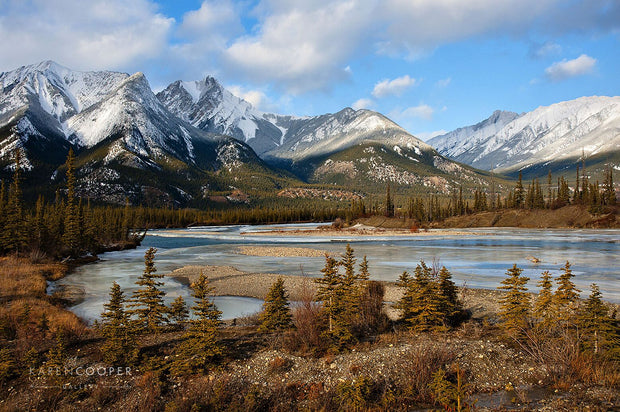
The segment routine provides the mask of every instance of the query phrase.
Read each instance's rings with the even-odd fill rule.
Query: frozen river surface
[[[357,257],[367,256],[372,279],[395,281],[404,270],[412,270],[421,259],[430,264],[435,260],[450,270],[458,286],[495,289],[505,277],[505,271],[515,263],[524,270],[524,275],[530,277],[529,290],[535,290],[541,271],[548,270],[556,277],[566,261],[570,261],[575,276],[574,281],[584,296],[588,295],[591,282],[600,286],[604,299],[620,304],[620,230],[590,230],[489,228],[475,229],[457,229],[465,235],[446,235],[449,231],[436,230],[436,235],[385,237],[276,236],[268,231],[274,228],[287,230],[316,227],[316,223],[293,225],[200,227],[188,229],[160,230],[150,231],[139,249],[102,254],[101,261],[81,267],[57,283],[81,286],[86,293],[84,302],[72,308],[75,313],[90,321],[96,319],[103,309],[103,304],[109,299],[108,292],[113,281],[119,283],[129,297],[135,281],[144,269],[143,257],[145,250],[152,246],[157,248],[156,265],[159,273],[165,273],[187,265],[230,265],[244,271],[269,273],[300,274],[319,276],[324,263],[323,257],[262,257],[241,255],[236,251],[241,245],[305,247],[324,250],[338,254],[343,253],[347,242],[351,243]],[[216,297],[216,303],[227,319],[258,311],[262,302],[256,299],[236,297]],[[180,294],[189,299],[188,288],[171,279],[166,279],[165,288],[169,301]],[[541,260],[536,264],[528,260],[531,255]]]

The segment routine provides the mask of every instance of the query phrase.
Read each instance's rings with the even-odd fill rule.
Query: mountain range
[[[228,202],[274,196],[288,188],[287,193],[322,196],[324,187],[350,190],[351,197],[383,193],[388,182],[403,194],[453,193],[459,186],[489,188],[494,184],[507,184],[483,170],[512,174],[519,170],[542,174],[552,167],[558,169],[571,167],[583,155],[607,162],[620,151],[620,97],[587,97],[546,107],[522,114],[497,111],[484,121],[423,142],[383,115],[374,111],[345,108],[336,113],[304,117],[262,112],[224,88],[215,78],[209,76],[199,81],[175,81],[155,95],[143,73],[128,74],[108,71],[82,72],[71,70],[50,60],[0,74],[0,178],[9,179],[13,165],[12,154],[17,146],[22,149],[21,165],[31,183],[30,188],[47,188],[49,193],[62,185],[64,160],[70,147],[77,153],[78,194],[92,199],[115,203],[133,202],[154,205],[203,205],[213,199],[228,196]]]
[[[386,183],[393,183],[406,191],[448,192],[460,185],[489,185],[487,175],[446,159],[430,146],[413,136],[380,113],[346,108],[334,114],[302,117],[259,112],[249,103],[233,95],[212,77],[192,82],[176,81],[155,95],[143,73],[81,72],[70,70],[50,60],[0,74],[0,166],[7,179],[12,165],[11,155],[16,147],[22,148],[21,167],[28,171],[34,186],[61,184],[64,159],[70,147],[77,153],[78,191],[82,196],[121,204],[126,198],[135,203],[160,204],[186,204],[239,190],[255,194],[272,194],[286,187],[314,185],[338,185],[362,192],[383,191]]]
[[[521,171],[525,175],[539,176],[546,174],[549,169],[553,172],[574,171],[575,165],[585,161],[588,167],[599,168],[606,164],[618,164],[620,149],[620,97],[590,96],[538,108],[530,112],[521,114],[503,111],[495,111],[490,117],[475,125],[461,128],[427,141],[444,155],[450,158],[477,168],[513,175]]]

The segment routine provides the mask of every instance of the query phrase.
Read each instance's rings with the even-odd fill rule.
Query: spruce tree
[[[163,279],[163,275],[156,274],[156,269],[154,264],[154,260],[156,249],[152,247],[145,252],[145,270],[135,283],[141,288],[133,292],[131,307],[133,307],[132,314],[137,315],[136,325],[139,332],[158,332],[166,320],[166,313],[169,311],[164,303],[165,292],[159,288],[164,284],[156,279]]]
[[[183,297],[180,294],[171,304],[169,311],[170,319],[180,327],[183,327],[189,316],[189,311],[187,307],[186,303]]]
[[[75,185],[76,185],[74,164],[75,158],[72,148],[70,149],[67,157],[66,164],[67,169],[66,173],[67,183],[67,200],[65,206],[64,233],[63,232],[62,240],[65,247],[72,256],[76,256],[79,255],[81,242],[80,235],[80,230],[79,211],[76,200]]]
[[[132,324],[129,313],[125,312],[125,299],[124,294],[120,286],[114,282],[109,293],[110,299],[108,303],[104,304],[104,311],[101,315],[100,329],[106,340],[101,348],[105,361],[115,365],[123,365],[134,361],[137,353],[136,348],[136,343],[133,338]]]
[[[221,324],[221,313],[211,299],[214,291],[205,275],[201,272],[198,280],[191,285],[193,295],[196,304],[192,307],[195,317],[189,321],[190,326],[177,350],[177,357],[173,364],[173,371],[178,374],[188,373],[205,372],[216,363],[225,351],[218,339],[218,328]]]
[[[411,318],[412,314],[412,307],[414,295],[414,290],[412,286],[413,280],[410,274],[405,270],[399,277],[396,283],[397,286],[403,289],[403,294],[400,300],[396,303],[395,308],[400,311],[400,319],[405,320]]]
[[[608,315],[609,310],[602,300],[600,289],[597,284],[591,284],[591,293],[579,312],[579,324],[582,334],[583,344],[586,349],[591,350],[596,354],[600,353],[604,349],[610,346],[619,347],[618,335],[614,333],[613,321]]]
[[[438,287],[441,299],[440,302],[440,311],[442,312],[445,322],[453,323],[457,316],[462,310],[462,302],[458,299],[458,295],[456,286],[452,279],[451,273],[443,266],[439,272],[438,277]]]
[[[557,284],[557,288],[553,298],[554,309],[559,320],[566,326],[573,323],[573,318],[576,312],[579,301],[579,294],[581,291],[577,289],[572,280],[574,276],[572,272],[570,263],[567,261],[565,265],[561,268],[562,273],[556,280]]]
[[[318,302],[322,302],[324,308],[328,316],[328,328],[331,333],[334,328],[334,318],[339,312],[339,297],[341,282],[341,278],[338,269],[338,262],[329,255],[325,254],[325,258],[326,262],[324,268],[320,270],[323,274],[322,278],[315,279],[315,283],[319,284],[315,300]]]
[[[21,185],[22,178],[21,167],[21,148],[16,148],[14,155],[14,168],[13,179],[9,189],[7,203],[5,209],[5,226],[0,233],[1,241],[2,245],[6,251],[18,252],[23,250],[26,246],[27,242],[27,235],[23,207],[23,203]]]
[[[533,315],[540,324],[545,325],[552,321],[554,315],[553,310],[553,306],[552,277],[549,271],[544,271],[541,275],[541,279],[538,283],[539,291],[535,299],[533,311]]]
[[[439,286],[433,279],[431,270],[423,261],[415,268],[413,280],[410,284],[411,307],[409,318],[404,319],[415,332],[420,332],[444,329],[444,317],[442,313],[442,298],[440,293]]]
[[[284,281],[280,276],[275,283],[271,287],[264,301],[263,308],[260,318],[261,323],[258,330],[262,332],[270,332],[289,329],[292,325],[292,317],[289,305],[288,296],[284,285]]]
[[[394,207],[393,199],[391,195],[390,186],[389,182],[386,190],[385,211],[385,216],[389,217],[393,217],[394,215],[395,208]]]
[[[321,302],[328,317],[328,329],[326,334],[336,348],[343,348],[353,342],[354,338],[352,331],[352,322],[351,313],[348,309],[349,298],[347,294],[351,292],[348,281],[345,283],[344,278],[339,272],[338,268],[341,263],[326,254],[326,262],[325,266],[321,271],[324,277],[314,280],[319,284],[315,300]]]
[[[522,173],[523,172],[519,171],[518,179],[516,187],[514,191],[514,195],[513,200],[515,209],[516,208],[522,208],[524,204],[524,189],[522,179]]]
[[[530,309],[530,296],[526,293],[527,289],[526,285],[530,278],[521,275],[522,269],[518,268],[515,263],[513,267],[506,272],[507,278],[501,282],[502,286],[497,288],[506,291],[506,295],[500,299],[500,309],[499,314],[502,326],[511,336],[518,337],[522,335],[523,331],[527,328]]]

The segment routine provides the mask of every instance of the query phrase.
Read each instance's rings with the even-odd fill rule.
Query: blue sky
[[[0,72],[48,59],[77,70],[143,71],[156,91],[177,79],[196,80],[212,74],[238,96],[245,98],[261,110],[300,115],[312,115],[338,111],[344,107],[367,108],[384,113],[411,132],[425,139],[435,132],[476,123],[498,109],[520,112],[587,95],[620,95],[620,1],[612,0],[259,0],[236,1],[226,0],[89,0],[0,0]]]

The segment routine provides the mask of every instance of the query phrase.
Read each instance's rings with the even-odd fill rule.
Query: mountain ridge
[[[519,170],[537,169],[550,164],[565,167],[570,163],[578,162],[582,157],[593,158],[608,155],[613,158],[620,150],[620,96],[586,96],[576,99],[539,107],[529,112],[521,114],[504,123],[496,123],[496,129],[491,133],[473,131],[473,125],[434,138],[428,141],[437,147],[440,153],[458,161],[486,170],[495,170],[501,173],[514,173]],[[466,139],[458,140],[462,130],[470,131]],[[491,123],[491,117],[477,124]]]

